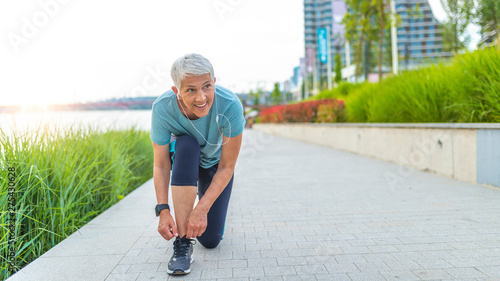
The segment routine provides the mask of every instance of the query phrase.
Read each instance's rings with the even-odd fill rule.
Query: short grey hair
[[[180,91],[182,81],[189,76],[197,76],[201,75],[210,74],[212,82],[214,79],[214,72],[213,67],[209,60],[201,55],[192,53],[191,54],[187,54],[177,59],[173,64],[171,68],[171,76],[175,87]]]

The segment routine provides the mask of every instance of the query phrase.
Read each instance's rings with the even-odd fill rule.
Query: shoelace
[[[195,244],[197,242],[193,239],[188,239],[182,238],[180,239],[176,239],[174,242],[174,253],[176,257],[178,257],[187,256],[189,247],[191,244]]]

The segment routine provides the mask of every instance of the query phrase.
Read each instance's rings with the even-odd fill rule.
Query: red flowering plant
[[[317,111],[317,116],[316,123],[322,123],[341,122],[345,122],[345,105],[343,100],[328,99],[326,102],[319,105]]]
[[[344,121],[344,110],[345,106],[343,100],[329,99],[324,99],[320,100],[310,101],[287,105],[279,105],[270,107],[261,111],[259,115],[260,117],[260,122],[265,123],[298,122],[318,122],[322,123],[327,122],[338,122]]]

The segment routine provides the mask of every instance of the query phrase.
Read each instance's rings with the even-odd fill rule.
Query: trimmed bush
[[[261,123],[299,122],[340,122],[345,120],[344,110],[345,106],[343,100],[329,99],[322,99],[324,100],[309,101],[286,105],[281,105],[275,106],[265,109],[260,112],[259,119]]]

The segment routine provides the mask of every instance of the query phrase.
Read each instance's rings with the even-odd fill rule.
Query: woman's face
[[[189,119],[197,119],[205,116],[208,114],[213,102],[215,91],[215,79],[211,80],[210,73],[198,76],[189,76],[184,79],[181,84],[181,89],[178,91],[176,87],[172,87],[173,91],[177,94],[179,107],[182,113],[186,113]]]

